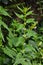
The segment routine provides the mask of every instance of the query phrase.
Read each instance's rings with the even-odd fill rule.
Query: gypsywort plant
[[[28,8],[26,7],[21,8],[17,6],[18,9],[18,12],[16,12],[14,11],[14,13],[17,16],[17,19],[12,19],[12,22],[9,29],[8,26],[2,21],[2,17],[0,17],[0,21],[1,23],[0,23],[0,34],[1,34],[0,41],[1,41],[1,43],[2,43],[2,40],[4,40],[3,35],[2,36],[1,25],[3,25],[10,32],[8,33],[7,40],[8,40],[8,43],[6,41],[7,45],[4,47],[4,45],[2,46],[2,44],[0,45],[1,46],[1,49],[3,51],[4,55],[6,55],[8,60],[11,60],[11,64],[9,64],[10,61],[8,63],[7,62],[6,63],[4,62],[5,58],[3,59],[3,64],[7,64],[7,65],[32,65],[33,64],[33,65],[38,65],[39,64],[40,65],[41,64],[41,61],[39,61],[39,63],[36,62],[36,61],[33,62],[33,59],[39,58],[39,57],[42,58],[43,56],[42,52],[41,52],[42,50],[38,48],[38,46],[42,45],[42,41],[39,42],[39,40],[38,40],[39,38],[38,38],[38,33],[35,30],[37,28],[37,24],[39,23],[37,21],[35,21],[35,19],[29,16],[32,16],[33,13],[33,11],[31,11],[31,7]],[[1,15],[4,15],[4,16],[9,16],[9,14],[5,11],[5,9],[3,9],[3,7],[0,7],[0,13],[1,13]],[[39,43],[38,45],[37,43]],[[32,63],[31,63],[32,60]],[[6,13],[4,14],[4,13]],[[1,11],[2,10],[2,11]],[[20,12],[19,11],[20,11]],[[1,57],[2,58],[2,57]],[[40,63],[40,64],[39,63]]]

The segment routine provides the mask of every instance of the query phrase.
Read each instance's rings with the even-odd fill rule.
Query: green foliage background
[[[22,2],[15,0],[8,0],[10,1],[6,0],[0,0],[0,4],[1,2],[0,7],[0,65],[43,65],[43,14],[42,9],[43,11],[43,4],[42,6],[43,1],[41,0],[42,1],[38,0],[39,1],[35,2],[38,7],[37,6],[37,11],[39,11],[39,14],[38,12],[36,13],[35,9],[32,9],[34,8],[30,5],[27,5],[26,7],[26,3],[24,1]],[[31,2],[30,3],[31,5]]]

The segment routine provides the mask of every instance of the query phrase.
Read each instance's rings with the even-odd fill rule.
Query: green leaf
[[[24,51],[29,52],[34,52],[32,51],[36,52],[36,51],[29,43],[28,46],[27,44],[24,50]]]
[[[0,21],[0,25],[2,25],[8,30],[9,30],[8,26],[1,20]]]
[[[24,40],[25,41],[23,37],[18,37],[18,39],[15,45],[16,47],[24,44]]]
[[[22,30],[25,26],[23,24],[19,24],[17,27],[17,31]]]
[[[28,61],[24,61],[27,59],[23,58],[23,57],[21,53],[18,53],[16,57],[16,60],[14,64],[12,65],[18,65],[19,64],[26,65],[30,65],[32,64]]]
[[[26,23],[34,23],[35,22],[33,18],[28,18],[30,19],[27,19]]]
[[[14,59],[15,55],[16,57],[16,52],[12,49],[6,46],[5,48],[2,48],[3,52],[10,57]]]
[[[0,27],[0,46],[2,46],[2,40],[4,40],[4,38]]]
[[[23,14],[19,14],[15,12],[16,16],[21,19],[25,18],[24,17],[24,15]]]
[[[17,7],[23,14],[23,9],[21,9],[21,8],[17,6]]]
[[[27,34],[26,32],[27,37],[31,38],[29,37],[35,37],[36,38],[37,37],[37,33],[35,31],[31,30],[27,30]]]
[[[26,17],[33,14],[33,11],[30,11],[26,13]]]
[[[10,18],[10,16],[2,6],[0,6],[0,14],[5,16],[9,16]]]
[[[33,47],[39,51],[38,47],[36,42],[32,40],[29,40],[29,44],[33,46]]]

